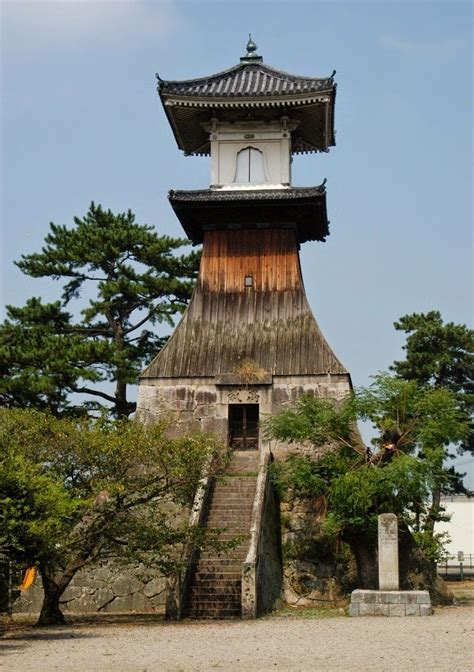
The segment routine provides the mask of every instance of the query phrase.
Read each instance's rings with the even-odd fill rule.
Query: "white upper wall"
[[[460,550],[466,554],[470,554],[474,556],[474,498],[470,498],[459,496],[455,496],[451,498],[443,498],[441,503],[447,514],[451,516],[450,520],[445,522],[437,522],[435,528],[436,533],[448,532],[452,541],[446,545],[446,550],[451,556],[455,556],[455,564],[457,564],[457,554]]]
[[[210,133],[211,153],[211,188],[236,189],[286,188],[291,185],[291,130],[295,129],[295,124],[290,124],[288,118],[284,117],[278,121],[266,122],[258,121],[220,122],[216,119],[212,119],[210,124],[206,124],[205,129]]]

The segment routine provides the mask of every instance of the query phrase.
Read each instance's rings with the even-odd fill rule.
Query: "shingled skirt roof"
[[[222,295],[214,292],[196,291],[190,304],[180,323],[164,348],[143,373],[141,378],[180,377],[206,377],[232,373],[242,360],[251,359],[271,375],[348,374],[346,370],[329,347],[312,314],[303,290],[279,292],[266,292],[251,294],[239,292]]]

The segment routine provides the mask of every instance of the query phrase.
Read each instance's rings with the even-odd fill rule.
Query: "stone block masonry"
[[[111,563],[105,566],[87,568],[77,573],[61,597],[60,602],[61,610],[65,613],[115,613],[131,611],[153,613],[164,613],[166,580],[155,571],[147,569],[140,565],[134,566],[115,566]],[[40,577],[34,584],[21,594],[14,604],[14,613],[39,613],[43,600],[43,592]]]
[[[427,616],[432,614],[431,600],[428,591],[395,591],[373,590],[354,590],[351,595],[351,601],[349,609],[349,616],[385,616],[389,617],[420,616]]]

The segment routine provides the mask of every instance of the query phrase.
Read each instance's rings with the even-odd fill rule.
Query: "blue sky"
[[[180,236],[180,228],[166,199],[169,188],[206,188],[210,181],[209,159],[181,156],[162,111],[155,90],[155,71],[166,80],[208,75],[238,63],[250,30],[266,63],[301,75],[328,76],[336,68],[338,87],[336,107],[337,146],[328,153],[294,158],[293,181],[295,185],[314,185],[326,178],[331,235],[325,244],[311,243],[302,247],[302,263],[308,297],[318,322],[336,353],[352,373],[354,385],[368,384],[370,376],[401,356],[402,337],[391,326],[398,317],[409,312],[439,309],[446,320],[469,323],[472,316],[472,12],[469,2],[437,2],[277,1],[233,2],[124,0],[29,2],[3,0],[2,9],[2,303],[22,304],[32,293],[52,300],[59,295],[59,286],[24,277],[12,264],[23,253],[38,250],[51,222],[71,224],[73,215],[83,215],[92,199],[117,212],[132,208],[140,221],[156,225],[158,231]]]

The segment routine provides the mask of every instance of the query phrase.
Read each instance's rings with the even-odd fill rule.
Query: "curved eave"
[[[234,95],[218,97],[219,96],[187,96],[179,94],[164,93],[160,90],[160,95],[161,99],[165,105],[179,105],[188,107],[205,108],[225,108],[239,107],[243,108],[254,107],[266,107],[299,106],[319,102],[324,103],[328,103],[335,93],[335,89],[327,89],[329,90],[315,92],[295,94],[286,96],[281,95],[275,96],[238,96]]]
[[[170,191],[169,200],[188,238],[195,244],[203,243],[204,231],[221,230],[283,228],[294,229],[299,244],[309,241],[317,241],[324,242],[329,233],[329,223],[327,218],[325,184],[315,187],[303,187],[286,189],[224,190]]]
[[[334,118],[336,87],[325,91],[300,95],[269,97],[190,97],[176,96],[160,92],[160,97],[178,146],[187,155],[210,155],[209,136],[203,128],[203,123],[208,121],[213,115],[224,119],[238,119],[240,110],[245,111],[253,110],[257,118],[274,119],[283,115],[298,118],[301,124],[292,134],[292,154],[320,152],[325,152],[335,145]]]

